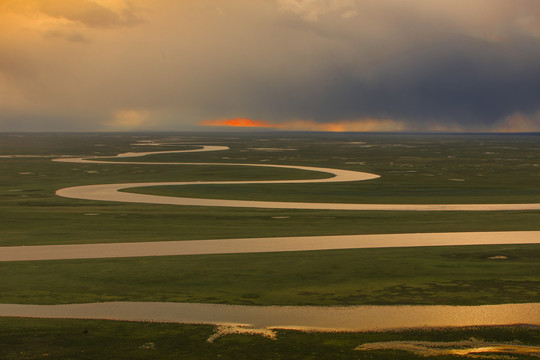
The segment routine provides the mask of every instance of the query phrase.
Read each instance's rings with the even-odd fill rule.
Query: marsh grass
[[[228,145],[232,150],[215,152],[154,155],[131,160],[140,161],[265,163],[330,167],[372,172],[382,175],[381,179],[352,183],[288,185],[194,186],[133,189],[129,191],[201,197],[296,201],[416,203],[519,202],[540,202],[540,154],[539,135],[459,135],[327,134],[171,134],[1,134],[0,139],[0,155],[37,155],[47,157],[0,158],[2,173],[0,180],[0,245],[17,245],[180,240],[221,238],[418,232],[533,230],[540,230],[540,211],[496,212],[409,212],[327,211],[209,208],[88,201],[56,197],[53,192],[63,187],[90,184],[124,182],[244,180],[315,178],[327,175],[297,170],[235,166],[178,166],[56,163],[49,160],[57,156],[106,156],[129,151],[152,151],[194,148],[196,144]],[[133,146],[137,140],[184,142],[177,146]],[[289,151],[251,150],[262,148],[295,148]]]
[[[318,177],[322,174],[290,170],[240,167],[182,166],[53,163],[49,160],[58,156],[110,156],[121,152],[172,150],[166,146],[133,146],[139,140],[182,142],[175,149],[193,149],[195,145],[227,145],[232,149],[225,152],[156,155],[131,160],[184,162],[239,162],[330,167],[370,172],[382,175],[378,180],[346,184],[198,187],[139,189],[135,191],[181,196],[290,201],[409,203],[540,202],[540,135],[464,135],[268,133],[262,134],[153,134],[0,134],[0,155],[39,155],[35,157],[0,158],[0,245],[56,244],[342,234],[471,231],[540,230],[540,211],[494,212],[413,212],[323,211],[211,208],[95,202],[55,197],[54,192],[62,187],[101,183],[159,181],[190,181],[284,179]],[[0,302],[36,304],[126,300],[141,301],[178,301],[241,304],[338,305],[351,304],[484,304],[518,302],[540,302],[540,245],[518,245],[323,251],[310,252],[0,263]],[[499,327],[363,333],[311,333],[277,330],[277,340],[245,335],[227,335],[210,343],[206,341],[214,332],[214,326],[82,320],[61,320],[0,318],[0,359],[15,359],[421,359],[425,357],[395,350],[360,352],[352,350],[363,343],[405,340],[432,341],[459,341],[471,338],[536,345],[540,344],[539,328],[521,327]],[[295,148],[288,151],[252,150],[264,148]]]
[[[214,326],[202,325],[146,323],[135,323],[114,321],[4,318],[0,318],[0,358],[8,360],[17,359],[81,359],[199,359],[335,359],[343,360],[352,359],[426,359],[426,357],[402,351],[384,350],[361,352],[353,350],[358,346],[365,343],[393,341],[460,341],[472,338],[493,342],[518,342],[522,344],[537,345],[540,341],[540,329],[532,327],[511,326],[505,327],[487,327],[381,332],[349,333],[318,333],[287,330],[277,330],[277,339],[273,340],[259,336],[247,335],[228,335],[217,339],[211,343],[206,341],[214,332]],[[537,357],[512,355],[512,359],[534,359]],[[439,356],[434,359],[455,359],[455,356]]]
[[[181,256],[115,259],[76,260],[0,263],[0,272],[10,275],[0,278],[0,302],[38,304],[75,303],[110,301],[153,301],[264,305],[377,305],[408,304],[439,305],[474,305],[510,303],[540,302],[540,262],[540,245],[483,246],[369,249],[277,253]]]
[[[540,211],[454,212],[325,211],[213,208],[97,202],[62,198],[53,195],[57,189],[69,186],[103,183],[157,181],[189,181],[282,179],[318,177],[322,174],[294,170],[243,167],[183,166],[54,163],[49,160],[57,156],[110,156],[121,152],[172,150],[165,146],[133,146],[136,140],[177,141],[185,142],[174,149],[192,149],[195,144],[228,145],[232,150],[219,152],[153,155],[142,159],[150,161],[261,163],[329,167],[372,172],[382,175],[381,179],[345,184],[197,187],[184,187],[181,192],[193,196],[306,201],[431,203],[438,202],[540,202],[540,135],[293,134],[1,134],[0,155],[40,155],[36,157],[0,158],[2,173],[0,180],[0,245],[19,245],[184,240],[282,236],[471,231],[540,230]],[[502,246],[355,250],[324,252],[258,254],[2,263],[0,302],[57,303],[122,300],[145,301],[178,301],[241,304],[475,304],[540,301],[538,246]],[[158,192],[181,195],[176,188],[161,188]],[[289,151],[252,150],[266,148],[295,148]]]

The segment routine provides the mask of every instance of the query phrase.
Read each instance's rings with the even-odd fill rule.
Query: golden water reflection
[[[244,325],[259,329],[270,328],[278,328],[329,331],[370,331],[406,328],[528,324],[533,325],[540,325],[540,303],[512,304],[473,306],[338,306],[328,307],[306,306],[254,306],[184,303],[134,302],[110,302],[104,303],[53,305],[0,304],[0,316],[55,318],[107,319],[118,320],[213,324],[227,324]]]
[[[536,346],[511,343],[499,343],[487,342],[476,340],[465,340],[467,341],[447,342],[411,341],[396,341],[369,343],[363,344],[355,349],[361,351],[386,350],[397,350],[410,352],[418,355],[425,356],[457,355],[475,357],[479,354],[504,354],[525,355],[540,357],[540,347]],[[490,358],[484,355],[483,358]]]

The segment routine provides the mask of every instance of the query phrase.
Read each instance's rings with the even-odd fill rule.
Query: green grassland
[[[239,166],[183,166],[57,163],[49,161],[56,156],[108,156],[123,152],[192,149],[197,145],[230,145],[231,151],[155,155],[123,161],[222,162],[316,166],[372,172],[381,175],[380,179],[355,183],[334,184],[217,186],[206,185],[133,189],[129,191],[200,197],[291,201],[398,203],[501,203],[540,202],[540,135],[296,134],[0,134],[0,155],[33,155],[28,157],[0,158],[0,245],[62,244],[316,235],[473,231],[540,230],[540,211],[458,212],[350,211],[286,210],[175,206],[88,201],[55,197],[54,192],[63,187],[89,184],[127,182],[248,180],[321,178],[326,174],[287,169],[255,168]],[[0,303],[46,304],[101,301],[176,301],[239,304],[329,305],[340,304],[439,304],[469,305],[526,302],[540,302],[540,245],[374,249],[277,253],[0,263]],[[327,334],[280,331],[276,341],[250,336],[230,335],[210,344],[204,341],[212,332],[211,326],[60,320],[0,319],[0,359],[52,358],[56,359],[177,358],[197,359],[286,358],[338,358],[418,359],[415,354],[387,351],[361,353],[350,350],[363,342],[390,339],[445,339],[476,337],[539,344],[538,330],[518,328],[388,333]],[[178,146],[132,146],[135,140],[182,141]],[[140,347],[148,341],[156,344],[154,351]],[[295,149],[267,151],[260,148]]]
[[[297,151],[277,151],[271,163],[319,166],[370,172],[381,175],[380,179],[358,182],[311,184],[241,185],[201,185],[141,188],[125,190],[131,192],[177,196],[259,200],[360,203],[517,203],[540,202],[540,137],[503,137],[494,138],[444,137],[411,135],[403,138],[378,137],[363,144],[357,144],[346,141],[297,146]],[[254,163],[261,161],[261,154],[252,154]],[[312,158],[318,155],[322,159]]]
[[[20,245],[183,240],[282,236],[422,232],[540,230],[540,211],[462,212],[348,211],[286,210],[177,206],[88,201],[56,197],[53,191],[66,186],[116,182],[285,179],[318,177],[322,174],[297,170],[227,166],[78,164],[50,162],[52,155],[105,156],[128,151],[151,151],[194,148],[193,143],[231,146],[230,151],[200,153],[149,155],[143,161],[274,163],[357,169],[382,174],[380,179],[341,186],[383,186],[373,194],[383,193],[396,182],[394,194],[403,188],[416,189],[420,195],[411,198],[412,202],[432,201],[419,179],[436,178],[456,192],[466,182],[447,181],[455,172],[480,167],[477,173],[499,172],[499,176],[482,178],[488,192],[507,186],[510,193],[540,190],[535,164],[540,161],[538,136],[494,136],[374,135],[299,135],[295,138],[274,136],[177,136],[118,134],[28,134],[13,136],[2,135],[0,154],[34,155],[30,157],[2,158],[0,245]],[[538,301],[539,288],[538,245],[500,247],[493,246],[450,248],[354,250],[297,253],[199,256],[6,263],[0,265],[8,276],[1,279],[0,302],[57,303],[117,300],[177,301],[254,304],[477,304]],[[324,184],[325,191],[288,193],[292,197],[338,201],[345,198],[332,188],[341,184]],[[174,147],[129,145],[141,139],[187,142]],[[403,167],[399,160],[410,163],[416,155],[412,168],[418,173],[394,172]],[[255,198],[279,186],[285,189],[290,185],[271,185],[261,192],[246,194]],[[489,260],[490,254],[509,256],[505,253],[513,253],[506,260]],[[485,161],[492,153],[506,160],[496,163]],[[464,160],[451,167],[447,156],[455,156]],[[442,175],[424,177],[427,168]],[[360,159],[366,160],[366,166],[355,164]],[[206,186],[199,186],[203,189],[219,190]],[[279,149],[265,152],[260,148]],[[352,190],[351,198],[360,197]]]
[[[175,240],[248,237],[382,233],[461,231],[540,230],[540,211],[500,212],[406,212],[326,211],[208,208],[87,201],[57,197],[53,193],[60,188],[79,185],[122,182],[247,180],[315,178],[328,175],[298,170],[241,166],[183,166],[57,163],[49,161],[56,156],[106,156],[129,151],[151,151],[194,148],[194,144],[228,145],[231,151],[154,155],[122,161],[225,162],[321,166],[372,172],[382,175],[380,179],[353,183],[220,186],[205,185],[161,188],[159,194],[211,197],[308,201],[413,203],[492,202],[540,202],[540,149],[539,136],[525,135],[380,135],[374,134],[330,135],[326,134],[244,135],[80,134],[0,134],[0,154],[40,155],[46,157],[0,158],[2,173],[0,180],[0,245],[15,245]],[[134,146],[129,144],[142,139],[185,142],[177,146]],[[140,188],[129,191],[156,192],[156,189]],[[297,149],[276,151],[256,150],[262,148]]]
[[[531,245],[485,246],[367,249],[276,253],[148,257],[137,258],[47,261],[0,263],[0,273],[10,275],[0,278],[0,302],[38,304],[75,303],[110,301],[155,301],[263,305],[384,305],[399,304],[452,305],[476,305],[506,303],[540,302],[540,246]]]
[[[155,241],[292,236],[435,232],[540,230],[540,212],[526,211],[481,212],[472,214],[463,212],[407,212],[311,211],[307,210],[289,211],[258,209],[233,209],[139,205],[128,205],[112,203],[81,202],[75,203],[61,199],[58,203],[47,205],[43,202],[23,207],[3,206],[0,221],[0,242],[2,246],[95,243]]]
[[[353,350],[358,346],[366,343],[392,341],[459,341],[473,338],[493,342],[517,341],[525,345],[537,345],[540,341],[540,332],[539,328],[514,326],[504,327],[485,327],[430,330],[413,330],[389,332],[342,333],[310,333],[286,330],[276,330],[276,341],[259,336],[229,335],[219,338],[211,343],[206,341],[214,332],[214,326],[198,325],[142,323],[135,323],[112,321],[23,319],[17,318],[0,318],[0,358],[5,360],[34,359],[77,360],[110,359],[221,359],[225,360],[258,359],[336,359],[340,360],[353,359],[435,359],[444,360],[457,358],[453,356],[426,357],[402,351],[390,350],[381,350],[364,352]],[[536,357],[524,355],[512,355],[511,359],[535,359]]]

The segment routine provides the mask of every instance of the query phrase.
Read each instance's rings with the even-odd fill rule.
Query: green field
[[[524,345],[536,345],[540,343],[540,329],[527,327],[472,328],[437,330],[413,330],[392,332],[344,333],[309,333],[297,331],[276,330],[276,340],[256,336],[240,335],[230,335],[219,338],[212,343],[206,341],[214,332],[214,326],[171,324],[134,323],[110,321],[78,320],[57,320],[0,318],[0,356],[3,360],[34,359],[82,360],[107,359],[226,359],[234,360],[243,359],[359,359],[456,359],[454,356],[426,357],[403,351],[389,350],[381,350],[362,352],[353,349],[365,343],[389,341],[461,341],[473,338],[494,342],[506,342],[517,341]],[[536,357],[524,355],[518,356],[512,355],[511,359],[535,359]]]
[[[0,157],[0,230],[0,246],[183,240],[314,235],[437,232],[540,230],[540,211],[456,212],[350,211],[286,210],[175,206],[88,201],[56,197],[53,192],[67,186],[123,182],[250,180],[318,178],[327,175],[296,170],[232,166],[81,164],[50,162],[57,156],[108,156],[123,152],[192,149],[197,145],[228,145],[231,151],[154,155],[122,161],[221,162],[316,166],[372,172],[381,175],[379,179],[354,183],[159,187],[132,189],[128,191],[181,196],[290,201],[387,203],[540,203],[540,135],[318,134],[155,134],[0,134],[0,155],[28,155],[24,157]],[[0,296],[1,303],[46,304],[103,301],[166,301],[272,305],[427,304],[472,305],[540,301],[540,245],[373,249],[285,253],[23,262],[1,263]],[[229,335],[217,343],[196,347],[190,341],[204,341],[213,327],[199,326],[56,320],[28,320],[0,318],[0,341],[13,344],[6,348],[0,344],[0,359],[39,358],[38,352],[56,354],[54,359],[117,358],[117,354],[132,354],[132,358],[217,358],[240,358],[240,351],[251,359],[259,348],[270,359],[286,353],[288,358],[344,358],[415,358],[419,356],[393,352],[361,353],[350,350],[366,339],[389,339],[410,334],[414,340],[424,337],[423,333],[331,334],[307,334],[299,332],[280,332],[279,342],[251,336]],[[538,329],[477,330],[507,341],[517,339],[538,345]],[[186,142],[176,146],[132,146],[133,141],[146,140]],[[160,352],[149,355],[138,347],[145,337],[155,339]],[[428,338],[452,338],[452,331],[426,332]],[[121,346],[96,345],[112,333]],[[91,329],[84,338],[78,328]],[[458,336],[476,336],[472,330]],[[87,348],[88,354],[73,353]],[[181,338],[179,346],[170,339]],[[307,353],[315,346],[314,354]]]
[[[404,304],[445,305],[475,305],[509,303],[540,302],[540,246],[534,245],[483,246],[370,249],[279,253],[176,256],[116,259],[76,260],[0,263],[0,272],[12,275],[0,278],[0,302],[38,304],[75,303],[114,301],[153,301],[264,305],[355,305],[366,304],[381,305]],[[502,256],[507,259],[493,258]]]
[[[191,149],[197,144],[228,145],[232,150],[201,153],[148,155],[143,161],[269,163],[345,168],[381,174],[381,179],[354,183],[332,184],[225,186],[200,186],[186,187],[192,196],[221,196],[245,198],[273,197],[276,190],[283,189],[281,200],[330,201],[365,201],[382,197],[384,202],[439,202],[450,194],[472,192],[471,198],[481,202],[501,202],[512,194],[529,202],[540,201],[539,163],[540,159],[539,135],[497,135],[287,134],[244,135],[74,134],[3,134],[0,149],[2,155],[30,155],[30,157],[0,157],[2,163],[0,245],[23,245],[183,240],[281,236],[472,231],[540,230],[540,211],[458,212],[354,211],[283,210],[177,206],[88,201],[56,197],[53,191],[66,186],[117,182],[294,179],[318,177],[322,174],[290,169],[256,168],[247,166],[82,164],[50,162],[56,156],[110,156],[121,152]],[[2,263],[3,272],[14,274],[1,279],[1,302],[54,303],[117,300],[182,301],[239,304],[465,304],[479,304],[538,301],[540,274],[538,264],[540,245],[527,246],[357,250],[297,253],[201,256]],[[149,139],[159,142],[182,143],[175,146],[134,146],[135,141]],[[163,187],[160,192],[170,194],[179,192],[173,187]],[[496,255],[508,256],[506,260],[489,260]],[[448,181],[459,177],[466,181]]]
[[[210,208],[98,202],[59,198],[53,194],[57,189],[69,186],[117,182],[294,179],[327,176],[323,174],[290,169],[217,166],[160,166],[56,163],[50,161],[55,155],[104,156],[130,151],[151,151],[195,148],[187,144],[171,147],[129,145],[137,140],[150,139],[230,146],[232,150],[203,153],[150,155],[143,161],[258,163],[331,167],[371,172],[381,175],[379,179],[354,183],[212,186],[208,185],[136,189],[129,191],[158,192],[162,194],[224,198],[271,199],[289,201],[376,202],[397,203],[540,202],[540,154],[539,135],[383,135],[379,134],[325,135],[312,134],[260,135],[198,135],[56,134],[0,135],[0,154],[40,155],[47,157],[0,158],[3,173],[0,181],[1,245],[16,245],[134,241],[151,241],[249,237],[414,232],[540,230],[540,211],[500,212],[412,212],[322,211]],[[277,151],[252,150],[261,148],[296,149]]]
[[[289,141],[275,140],[266,147],[293,148],[297,150],[271,152],[257,151],[246,153],[233,147],[230,157],[244,157],[243,161],[257,163],[266,158],[272,163],[331,167],[369,172],[381,175],[380,179],[360,182],[319,184],[241,185],[195,185],[191,186],[142,188],[128,191],[144,193],[198,197],[317,202],[372,203],[515,203],[540,202],[540,149],[537,136],[505,136],[439,135],[365,136],[355,140],[366,140],[364,144],[344,136],[334,140],[307,141],[295,145]]]

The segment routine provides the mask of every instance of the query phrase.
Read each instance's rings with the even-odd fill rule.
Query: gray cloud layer
[[[71,0],[27,0],[29,6],[20,6],[20,2],[5,0],[0,3],[0,30],[11,35],[0,39],[0,88],[0,130],[194,129],[199,121],[218,118],[246,117],[280,123],[301,119],[321,123],[370,119],[395,119],[411,130],[456,129],[470,130],[509,129],[540,129],[539,113],[540,73],[540,3],[524,0],[380,1],[332,0],[237,0],[218,3],[210,0],[188,1],[161,0],[156,2],[141,0],[109,2],[86,0],[75,6]]]

